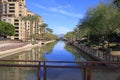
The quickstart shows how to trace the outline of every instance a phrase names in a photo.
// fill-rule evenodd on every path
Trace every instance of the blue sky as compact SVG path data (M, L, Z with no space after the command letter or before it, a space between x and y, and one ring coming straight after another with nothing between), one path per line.
M28 2L26 2L28 10L29 10L37 14L38 14L43 17L44 22L49 25L47 26L52 29L53 29L55 35L56 34L64 34L69 31L72 31L76 26L80 18L81 20L85 15L86 11L91 7L94 7L98 5L101 0L25 0ZM105 1L107 0L103 0Z

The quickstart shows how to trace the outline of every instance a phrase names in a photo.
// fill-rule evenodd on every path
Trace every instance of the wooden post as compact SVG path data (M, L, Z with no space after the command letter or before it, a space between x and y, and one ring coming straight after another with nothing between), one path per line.
M87 76L88 78L88 63L86 63L86 65L84 69L84 80L88 80Z
M93 80L93 68L91 63L90 70L90 80Z
M109 53L109 61L111 61L111 55Z
M113 63L114 61L114 56L112 56L113 58Z
M84 68L84 80L87 80L87 68L88 67Z
M46 66L45 61L43 65L44 65L44 80L46 80Z
M40 70L41 62L39 62L38 67L38 80L40 80L40 76L41 68Z

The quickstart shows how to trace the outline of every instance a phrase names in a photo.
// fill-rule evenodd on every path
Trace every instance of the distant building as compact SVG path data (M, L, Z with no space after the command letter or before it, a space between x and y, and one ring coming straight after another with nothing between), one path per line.
M23 16L26 16L35 15L39 17L39 19L40 19L38 24L34 23L33 26L33 33L37 33L41 34L40 33L39 29L37 25L42 24L43 22L43 20L41 16L37 15L32 12L27 10L26 5L26 0L0 0L0 20L3 21L8 22L14 25L15 27L15 36L12 36L9 38L14 39L21 40L25 40L26 36L26 32L27 33L27 37L29 37L30 33L30 23L31 22L27 21L26 26L27 26L25 31L25 22L21 20L22 15Z

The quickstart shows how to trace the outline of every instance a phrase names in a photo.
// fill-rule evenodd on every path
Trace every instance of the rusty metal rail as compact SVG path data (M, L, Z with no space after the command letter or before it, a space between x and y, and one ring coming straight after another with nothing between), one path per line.
M38 68L38 80L42 79L41 78L40 73L41 75L40 71L41 73L41 68L45 69L44 70L44 80L48 79L47 78L46 76L47 72L47 68L76 68L74 69L78 68L83 69L84 75L84 80L94 80L93 79L93 71L94 69L98 69L113 70L117 70L119 69L120 71L120 62L102 62L90 61L86 62L72 61L47 61L33 60L0 60L0 67L34 67ZM63 63L65 63L69 64L74 63L76 63L79 64L74 66L70 65L72 66L68 65L69 66L60 65L61 64ZM24 63L29 62L29 64L19 64L19 62L23 62ZM16 62L14 63L8 63L10 62ZM90 77L89 79L88 78L88 74ZM32 64L32 63L36 63L37 64ZM57 66L56 64L57 62ZM59 66L58 64L59 63Z

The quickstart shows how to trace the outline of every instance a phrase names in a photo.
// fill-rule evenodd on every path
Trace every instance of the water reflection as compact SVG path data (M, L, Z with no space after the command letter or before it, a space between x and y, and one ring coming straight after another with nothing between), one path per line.
M57 42L52 42L54 43L50 43L46 45L34 47L34 48L26 50L22 52L20 52L16 54L2 58L3 59L16 60L45 60L44 53L48 53L52 52L52 51L54 47Z
M65 60L69 61L73 61L74 60L74 56L69 52L64 49L65 43L61 41L60 41L54 46L56 47L54 47L52 52L48 54L45 53L45 58L48 60L55 60L59 61L62 60L67 61Z
M17 53L16 55L12 55L7 57L2 58L4 59L19 60L54 60L61 61L59 60L66 61L83 61L94 60L92 59L84 53L76 49L62 41L58 41L60 42L54 42L40 47L40 46L35 47L31 49L28 49L22 52ZM37 80L37 69L33 68L15 68L5 67L7 68L0 67L0 80ZM47 68L47 80L78 80L83 80L83 73L81 69L61 69L63 68L55 69ZM110 79L104 78L104 75L109 77L111 75L113 75L114 79L118 80L119 80L120 72L117 72L117 76L115 72L111 71L107 72L108 71L100 71L96 70L93 72L94 76L93 75L94 80L99 80L103 77L104 79L102 80L110 80ZM16 64L37 64L35 63L26 63L20 62ZM42 72L43 73L44 72L41 68L41 76L43 76ZM61 65L70 65L65 63ZM74 65L81 65L79 64L71 64ZM97 78L100 77L102 77L101 78ZM112 80L113 78L111 78L111 80ZM101 74L105 74L103 75Z
M75 61L94 61L94 59L93 59L87 55L83 52L77 49L70 45L66 43L64 48L68 51L72 53L71 54L75 56Z
M35 68L20 68L16 67L18 68L12 67L3 67L5 68L1 67L0 68L0 80L37 80L37 72Z
M24 67L21 68L9 67L0 67L0 80L38 80L37 77L37 68L32 68L26 67L22 68ZM28 49L22 52L17 53L17 54L2 58L2 59L17 60L46 60L46 58L44 56L44 52L48 53L51 52L52 52L53 48L57 42L52 42L54 43L47 44L47 46L44 46L46 45L40 47L40 46L35 47L31 49ZM15 62L12 64L38 64L36 63L22 62Z

